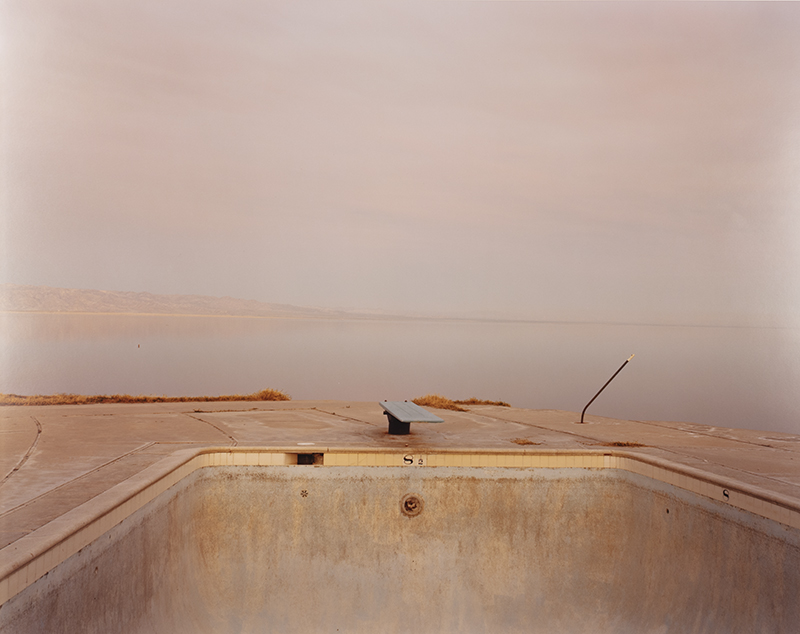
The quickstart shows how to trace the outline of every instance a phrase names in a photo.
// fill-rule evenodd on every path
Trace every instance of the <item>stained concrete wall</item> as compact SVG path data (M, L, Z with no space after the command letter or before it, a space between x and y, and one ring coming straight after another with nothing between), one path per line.
M298 467L217 467L197 471L0 608L0 629L4 632L474 632L795 632L800 621L800 535L797 531L627 472L572 469L538 470L448 468L425 469ZM410 518L401 511L401 500L410 493L422 498L422 512Z

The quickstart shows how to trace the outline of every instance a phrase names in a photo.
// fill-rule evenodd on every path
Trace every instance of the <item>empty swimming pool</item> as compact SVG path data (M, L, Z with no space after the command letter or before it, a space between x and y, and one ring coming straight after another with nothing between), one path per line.
M301 456L299 461L318 465L275 464L298 460L290 455L238 465L208 459L175 475L139 506L116 507L112 525L9 600L0 610L0 628L10 632L682 632L795 632L800 622L800 532L781 523L651 477L596 455L583 467L515 467L510 457L502 466L433 466L431 457L395 456L371 461L385 466L353 466L329 456Z

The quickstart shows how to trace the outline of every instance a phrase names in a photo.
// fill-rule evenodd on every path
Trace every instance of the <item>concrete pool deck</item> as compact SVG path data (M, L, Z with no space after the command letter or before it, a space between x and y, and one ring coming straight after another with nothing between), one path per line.
M60 521L93 504L114 490L140 486L206 451L205 465L238 464L224 454L244 456L242 464L280 464L258 456L323 454L328 465L388 465L386 456L415 456L430 466L603 466L626 469L670 483L776 521L794 529L800 529L800 435L732 429L688 423L619 420L589 415L582 426L575 412L470 405L467 412L432 409L446 422L434 425L412 424L410 436L388 436L387 421L379 402L293 401L281 402L160 403L71 406L3 407L0 413L0 604L6 601L49 569L44 558L23 575L21 568L43 551ZM573 462L574 456L588 456L600 462Z

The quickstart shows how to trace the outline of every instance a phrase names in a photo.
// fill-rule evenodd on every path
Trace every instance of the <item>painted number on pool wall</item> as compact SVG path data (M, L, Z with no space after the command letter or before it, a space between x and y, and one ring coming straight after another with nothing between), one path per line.
M427 462L427 457L422 455L418 455L406 454L403 458L403 464L406 466L426 466Z

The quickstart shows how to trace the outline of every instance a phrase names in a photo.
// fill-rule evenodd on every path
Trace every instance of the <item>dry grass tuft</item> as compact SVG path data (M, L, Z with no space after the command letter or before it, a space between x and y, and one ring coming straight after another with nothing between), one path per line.
M613 441L615 442L603 443L602 442L602 446L623 447L645 447L646 445L640 443L634 442Z
M539 442L535 442L528 439L522 438L515 438L510 441L519 445L538 445L543 444Z
M461 405L490 405L506 407L510 407L509 403L501 401L495 401L478 399L474 397L464 400L456 400L452 402Z
M456 411L468 411L467 409L461 407L453 401L447 398L437 394L430 394L413 399L412 402L420 406L423 406Z
M232 395L185 397L149 396L134 396L126 394L104 395L88 395L64 394L23 396L12 394L0 394L0 405L59 405L117 403L157 403L190 402L250 401L286 401L291 400L290 396L280 391L271 389L266 389L247 395Z
M457 411L469 411L469 410L459 406L464 405L493 405L497 406L510 407L508 403L501 401L494 401L478 399L474 397L464 400L452 400L437 394L430 394L414 399L411 401L420 406L424 406Z

